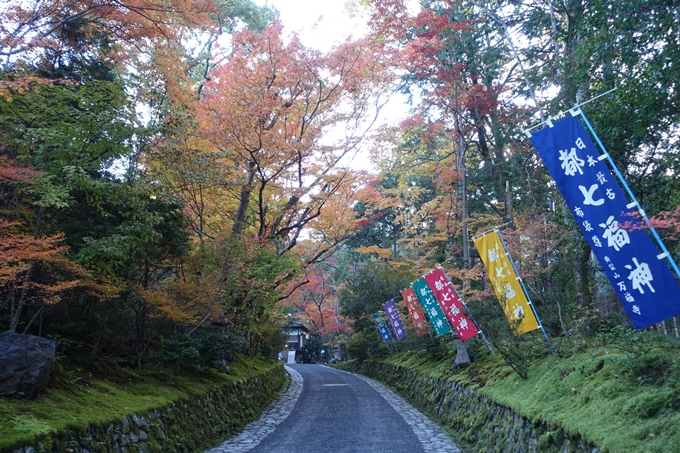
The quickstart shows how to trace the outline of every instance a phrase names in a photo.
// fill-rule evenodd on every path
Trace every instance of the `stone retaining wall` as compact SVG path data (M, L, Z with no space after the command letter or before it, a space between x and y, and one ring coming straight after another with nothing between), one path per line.
M260 415L279 394L289 377L281 364L262 375L220 388L215 388L204 397L192 397L168 406L147 412L124 416L120 421L103 426L90 426L83 430L73 430L37 439L34 443L14 451L13 453L38 453L42 452L65 453L185 453L206 450L217 445L227 438L241 431L245 425L257 419Z
M451 429L459 442L462 450L478 453L502 452L506 453L549 452L572 453L599 453L598 449L584 441L580 436L567 434L561 427L552 425L540 420L531 421L514 413L511 409L493 402L478 394L475 390L456 383L434 378L408 368L378 361L366 361L360 365L351 362L338 368L363 374L388 386L424 413L443 426Z

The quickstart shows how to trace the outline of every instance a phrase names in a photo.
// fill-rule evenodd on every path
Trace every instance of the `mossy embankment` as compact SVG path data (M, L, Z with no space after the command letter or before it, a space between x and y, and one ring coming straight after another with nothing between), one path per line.
M248 423L256 419L278 394L287 381L287 375L280 362L258 358L241 358L231 365L228 374L209 371L175 377L172 385L167 384L168 372L152 370L137 371L121 368L109 369L107 373L94 374L80 368L59 365L49 387L33 400L0 398L0 453L13 452L26 446L28 451L77 452L85 451L94 452L119 451L124 445L127 451L162 452L185 452L208 448L238 432Z
M680 446L680 391L673 371L679 359L675 350L668 353L664 364L653 364L644 380L634 372L630 356L602 347L566 357L550 356L533 364L529 369L528 379L523 380L505 364L499 356L488 356L462 369L450 369L451 360L435 360L425 351L398 354L382 359L367 360L361 364L352 361L341 364L341 368L362 373L387 385L452 432L466 450L477 452L525 452L529 451L590 452L669 452Z

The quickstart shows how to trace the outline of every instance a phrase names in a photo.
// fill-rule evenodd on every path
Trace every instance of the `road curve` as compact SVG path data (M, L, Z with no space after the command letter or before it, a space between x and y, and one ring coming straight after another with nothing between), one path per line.
M247 426L242 433L207 453L372 453L379 452L402 453L461 453L454 443L432 422L402 399L376 382L364 377L318 365L294 365L286 367L292 379L290 387L272 405L258 421Z

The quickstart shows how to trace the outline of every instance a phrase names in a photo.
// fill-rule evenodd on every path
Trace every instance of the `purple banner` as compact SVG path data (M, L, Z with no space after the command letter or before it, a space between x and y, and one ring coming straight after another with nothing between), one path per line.
M680 314L680 288L668 265L645 229L625 230L623 224L636 222L636 210L640 207L630 203L605 162L606 156L600 154L578 119L574 117L569 117L555 123L553 127L545 127L532 135L531 140L556 183L576 221L614 288L635 327L641 329Z
M391 300L383 304L383 307L393 331L396 341L402 340L407 334L402 321L400 317L396 306L393 300Z

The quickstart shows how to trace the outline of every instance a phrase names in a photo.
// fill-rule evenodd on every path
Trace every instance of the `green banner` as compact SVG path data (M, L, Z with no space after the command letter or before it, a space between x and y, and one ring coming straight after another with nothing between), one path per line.
M416 294L418 299L428 316L435 332L437 336L453 332L444 315L434 295L424 278L422 278L412 284L413 289Z

